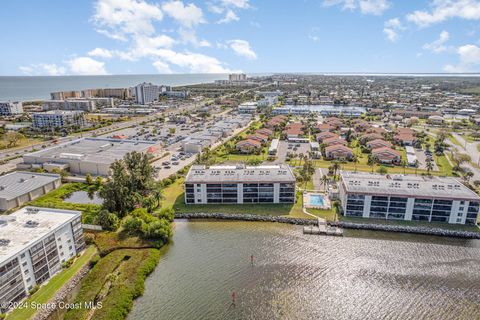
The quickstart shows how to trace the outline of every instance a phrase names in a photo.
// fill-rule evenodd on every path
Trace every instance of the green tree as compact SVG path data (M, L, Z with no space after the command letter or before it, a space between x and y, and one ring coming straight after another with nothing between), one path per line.
M413 165L415 169L415 175L417 175L417 172L420 164L418 160L419 159L415 160L415 161Z
M96 218L96 223L101 226L104 230L113 231L117 230L119 225L119 220L117 216L113 213L112 213L107 210L101 210Z
M382 175L384 175L388 173L388 169L384 166L380 166L377 170L377 174L378 173Z
M432 161L429 157L426 161L426 164L427 174L430 175L430 171L433 170L434 166Z
M85 178L86 180L86 184L88 185L92 185L93 183L93 179L91 175L91 174L88 173Z
M460 153L456 152L452 152L451 155L452 155L452 159L455 163L454 171L459 171L460 169L460 167L463 163L471 161L471 157L467 154Z

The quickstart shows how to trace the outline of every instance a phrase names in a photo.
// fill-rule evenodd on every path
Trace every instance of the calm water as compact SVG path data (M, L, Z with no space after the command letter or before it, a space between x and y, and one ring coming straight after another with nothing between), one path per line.
M97 192L90 194L88 192L84 191L77 191L70 194L66 199L65 197L64 202L83 204L103 204L103 199L99 196Z
M303 235L300 227L280 224L233 222L177 222L173 244L166 248L157 268L146 281L145 292L135 303L129 319L320 319L478 319L480 312L480 242L474 241L377 233L373 239L370 232L356 232L354 237L347 236L343 238ZM236 291L236 306L231 306L231 293ZM249 257L255 255L253 267Z
M79 90L92 88L123 87L127 87L134 86L142 82L151 82L157 84L169 85L174 86L204 83L209 83L215 80L228 79L228 74L176 74L164 75L151 74L147 75L118 75L96 76L19 76L15 77L7 76L0 76L0 101L5 100L23 100L50 99L50 92L69 90Z

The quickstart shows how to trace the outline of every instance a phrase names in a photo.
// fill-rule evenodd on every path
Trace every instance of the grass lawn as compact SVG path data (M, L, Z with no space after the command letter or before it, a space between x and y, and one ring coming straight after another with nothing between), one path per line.
M334 209L327 210L321 209L307 208L307 212L324 219L328 221L336 221L336 217Z
M434 222L407 221L399 220L392 220L376 219L353 217L346 217L342 215L338 215L340 221L356 223L377 224L383 224L404 226L421 227L437 228L441 229L462 231L479 232L480 234L480 228L476 226L466 225L460 225L444 223Z
M449 134L448 139L454 144L458 146L463 147L463 146L453 135Z
M42 142L43 140L35 138L26 138L19 140L15 146L13 147L8 147L7 149L8 143L5 139L0 139L0 150L11 150L11 152L15 152L16 149L24 147L27 147L31 145L37 144Z
M302 212L302 197L298 195L296 204L245 204L241 205L233 204L220 204L216 205L212 204L206 205L186 205L184 202L183 178L176 180L174 183L164 189L165 198L163 202L163 206L172 206L177 213L193 213L197 212L210 213L253 214L260 215L268 215L285 216L299 218L312 218Z
M47 303L63 285L71 279L84 265L90 261L97 251L94 246L89 246L82 255L77 259L74 262L69 268L62 271L50 279L45 285L41 286L37 292L36 292L26 300L27 306L34 302L38 304L41 303ZM35 314L36 310L27 307L20 309L16 309L8 315L7 320L23 320L30 319Z
M82 211L82 223L93 223L96 216L101 209L101 205L91 204L83 204L64 202L65 198L72 193L78 191L86 191L88 192L90 188L94 188L93 186L89 186L83 183L66 183L59 188L48 193L30 202L29 205L41 207L46 207L51 208L71 210L78 210Z
M145 241L135 237L128 237L116 232L103 232L90 234L98 247L105 256L100 259L89 273L83 280L80 290L73 302L83 304L84 302L97 301L102 301L102 308L95 309L92 315L90 310L85 308L69 310L65 315L65 320L86 319L90 314L92 319L124 320L133 305L133 300L142 294L144 289L144 280L154 269L160 258L160 250L151 246L155 246L154 242Z
M444 173L444 175L451 176L453 171L453 167L450 164L448 160L445 155L439 156L438 156L434 154L434 160L437 165L439 169L439 171ZM436 173L432 171L432 175L434 173Z

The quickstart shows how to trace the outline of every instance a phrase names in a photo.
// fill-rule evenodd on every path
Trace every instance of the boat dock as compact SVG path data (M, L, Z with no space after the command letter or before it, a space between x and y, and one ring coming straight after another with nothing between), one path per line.
M304 234L324 235L337 236L343 236L343 229L341 228L329 226L324 222L326 221L321 221L319 220L318 226L304 226L303 231Z

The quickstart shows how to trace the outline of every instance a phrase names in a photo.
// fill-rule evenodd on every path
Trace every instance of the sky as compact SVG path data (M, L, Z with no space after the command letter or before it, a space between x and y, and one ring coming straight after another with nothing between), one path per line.
M209 0L205 1L183 0L91 0L66 1L62 0L1 0L0 23L2 46L0 53L0 75L82 75L129 74L207 73L336 72L344 73L355 72L409 73L480 72L480 0L291 0Z

